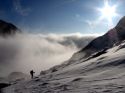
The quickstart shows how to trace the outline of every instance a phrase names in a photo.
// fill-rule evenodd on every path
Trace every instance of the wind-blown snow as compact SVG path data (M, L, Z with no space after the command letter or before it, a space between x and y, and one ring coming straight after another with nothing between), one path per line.
M8 74L12 72L18 71L20 72L29 73L29 71L33 69L36 73L37 76L41 70L49 69L52 66L60 64L66 60L68 60L72 55L72 54L80 49L90 42L94 37L92 36L84 36L80 34L45 34L30 34L26 33L28 34L17 34L16 36L12 37L4 38L0 37L0 76L3 76Z

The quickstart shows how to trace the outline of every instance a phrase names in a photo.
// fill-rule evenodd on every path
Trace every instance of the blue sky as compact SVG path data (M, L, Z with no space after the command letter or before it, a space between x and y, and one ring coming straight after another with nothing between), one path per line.
M92 34L96 33L98 34L108 32L106 31L110 28L106 19L102 20L101 21L97 23L96 21L98 20L101 15L101 13L96 9L104 7L104 1L106 0L0 0L0 19L10 22L11 22L18 26L19 28L24 29L30 32L37 33L74 33L78 32L84 34ZM120 16L119 16L112 18L113 23L114 27L118 21L125 13L125 0L108 0L110 6L115 5L117 4L116 11Z

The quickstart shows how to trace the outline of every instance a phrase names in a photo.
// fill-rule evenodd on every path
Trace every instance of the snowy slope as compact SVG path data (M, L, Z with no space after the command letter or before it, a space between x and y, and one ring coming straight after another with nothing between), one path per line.
M125 93L125 17L123 17L116 26L116 27L110 30L104 35L95 39L91 42L84 48L80 51L74 54L71 59L70 59L62 64L45 71L42 71L40 75L31 80L25 81L20 82L16 84L12 84L12 85L3 89L3 93Z
M4 93L125 93L125 42L122 43L112 48L107 50L100 55L99 56L95 56L96 54L85 61L83 60L78 61L73 64L68 64L67 66L67 62L61 66L57 66L56 68L57 69L52 71L52 69L46 73L37 77L32 80L27 81L16 84L4 89Z

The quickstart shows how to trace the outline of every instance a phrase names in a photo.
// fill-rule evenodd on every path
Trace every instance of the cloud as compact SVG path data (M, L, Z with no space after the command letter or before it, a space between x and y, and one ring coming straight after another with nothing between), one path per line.
M93 30L98 27L103 26L105 26L106 25L107 27L107 21L102 20L102 18L100 18L96 20L87 20L83 21L87 24L88 24L89 27ZM115 26L109 26L109 29L113 27ZM104 33L103 32L103 34L104 34Z
M27 7L23 7L21 4L21 0L13 0L13 5L16 12L23 16L26 16L30 13L31 9Z
M86 22L92 29L96 27L95 26L97 25L97 22L92 21L88 20L85 20L85 24Z
M0 63L0 76L9 74L11 72L16 71L20 71L25 73L29 73L30 70L33 69L35 70L37 74L42 70L48 69L49 68L55 65L61 64L63 62L67 60L71 57L74 52L76 52L88 44L95 36L89 36L83 35L79 33L75 33L75 34L37 34L19 34L14 37L2 38L1 36L0 41Z

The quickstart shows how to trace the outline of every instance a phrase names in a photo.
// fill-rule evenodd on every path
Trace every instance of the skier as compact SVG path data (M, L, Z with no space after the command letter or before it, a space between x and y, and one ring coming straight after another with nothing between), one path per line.
M35 72L32 70L30 71L31 79L33 79L34 75Z

